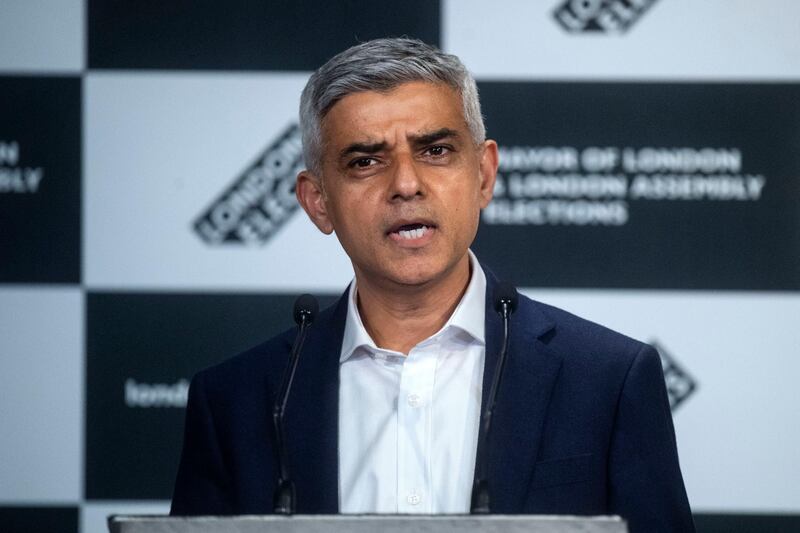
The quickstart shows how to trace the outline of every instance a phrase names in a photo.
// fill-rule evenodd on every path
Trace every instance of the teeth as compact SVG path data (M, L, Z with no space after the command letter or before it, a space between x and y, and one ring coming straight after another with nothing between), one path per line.
M411 230L401 230L397 232L402 238L407 239L416 239L421 237L425 234L428 229L425 225L420 228Z

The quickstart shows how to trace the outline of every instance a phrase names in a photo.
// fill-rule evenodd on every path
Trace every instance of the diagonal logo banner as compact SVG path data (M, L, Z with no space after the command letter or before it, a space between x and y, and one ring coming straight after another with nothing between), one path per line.
M678 362L664 347L656 342L649 343L656 349L660 356L671 410L674 411L697 391L698 384L695 378L682 366Z
M553 11L554 18L568 33L624 33L644 15L657 0L564 0Z
M208 245L233 244L263 245L285 224L298 208L295 193L295 175L304 168L301 133L298 124L290 124L232 183L193 222L194 232Z

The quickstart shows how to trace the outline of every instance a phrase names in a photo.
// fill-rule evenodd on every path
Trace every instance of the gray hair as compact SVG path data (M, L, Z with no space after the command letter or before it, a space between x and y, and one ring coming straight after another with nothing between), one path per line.
M302 93L300 107L300 124L302 133L303 151L306 165L314 174L321 175L322 145L321 123L325 116L338 101L352 93L368 91L389 91L406 82L421 81L447 84L461 95L464 119L475 142L480 143L485 140L485 132L476 83L459 58L418 40L406 38L383 38L365 42L352 47L336 55L311 75Z

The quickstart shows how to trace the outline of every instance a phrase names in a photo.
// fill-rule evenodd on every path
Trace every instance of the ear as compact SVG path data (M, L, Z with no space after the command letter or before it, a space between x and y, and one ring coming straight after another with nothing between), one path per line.
M307 170L304 170L297 175L295 191L298 201L311 220L317 227L321 231L326 234L331 234L334 228L327 211L326 198L320 177L316 176Z
M483 143L479 170L481 178L480 190L481 202L481 209L485 208L492 199L496 180L499 160L497 143L493 140L487 140Z

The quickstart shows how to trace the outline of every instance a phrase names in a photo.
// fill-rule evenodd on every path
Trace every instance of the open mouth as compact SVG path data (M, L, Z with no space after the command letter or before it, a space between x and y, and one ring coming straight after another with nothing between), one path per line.
M430 229L428 226L421 224L412 224L403 226L396 231L399 236L404 239L416 239L422 237Z
M425 222L417 222L415 223L401 224L394 227L388 232L390 236L404 240L415 240L423 237L434 229L435 225Z

